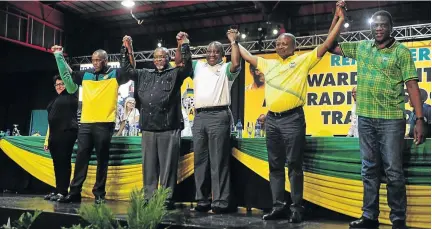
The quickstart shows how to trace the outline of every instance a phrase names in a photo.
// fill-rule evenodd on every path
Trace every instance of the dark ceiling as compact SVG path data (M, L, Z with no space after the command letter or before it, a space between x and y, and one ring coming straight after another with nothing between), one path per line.
M246 40L256 40L258 36L257 27L267 28L267 39L276 37L270 33L273 28L279 27L298 36L303 36L326 33L331 23L335 6L335 1L179 1L136 1L132 11L136 19L131 15L131 11L122 5L120 1L40 1L45 4L64 13L67 23L65 23L66 43L70 47L72 55L87 55L93 49L98 47L103 48L110 52L118 52L118 47L122 36L131 35L134 39L135 49L140 51L154 49L160 39L165 47L172 48L176 45L175 36L178 31L185 31L190 34L194 45L203 45L215 40L226 42L225 32L232 25L239 25L240 31L249 33ZM392 15L396 26L431 22L431 2L399 1L347 1L350 27L343 30L369 30L367 20L375 11L382 9L389 11Z

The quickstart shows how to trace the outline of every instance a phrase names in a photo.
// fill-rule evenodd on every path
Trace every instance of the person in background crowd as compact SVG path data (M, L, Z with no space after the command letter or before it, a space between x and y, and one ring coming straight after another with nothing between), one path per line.
M431 136L431 105L425 103L425 101L422 101L423 118L424 117L425 117L424 128L424 137L426 138L430 138ZM416 113L413 105L410 99L409 100L409 104L413 109L410 115L409 114L408 123L410 124L408 134L406 137L412 138L414 137L414 133L416 122Z
M404 138L406 126L405 115L405 104L404 83L416 112L416 123L414 131L414 140L416 144L421 144L423 140L424 119L416 69L409 49L397 41L391 35L393 28L392 14L382 10L373 14L370 27L374 40L365 40L358 42L346 42L334 45L331 51L334 54L357 60L358 81L357 86L357 108L360 151L362 158L362 168L361 173L363 180L364 190L362 216L349 224L350 228L376 228L380 225L378 220L379 212L379 195L381 170L383 166L387 180L387 201L390 208L390 219L393 225L393 229L406 229L406 219L407 201L403 163Z
M232 210L229 208L230 190L230 170L229 166L230 148L230 134L232 119L232 115L229 107L231 103L230 92L230 83L234 81L240 72L241 69L236 30L231 30L227 32L227 36L231 44L231 62L225 63L222 58L224 54L224 51L221 43L216 41L210 43L207 48L206 58L207 62L193 61L194 96L195 114L192 130L194 146L194 170L196 189L196 199L198 202L195 210L199 212L207 212L211 209L215 213L226 213ZM211 177L211 193L208 187L208 178ZM176 64L180 62L180 56L176 54Z
M74 145L77 138L78 126L77 116L78 102L78 97L77 93L69 94L65 89L65 85L60 76L56 75L54 78L54 85L57 95L49 104L47 108L48 114L48 129L44 145L44 150L49 151L53 160L55 178L56 182L56 190L43 198L46 200L56 201L64 198L67 196L71 174L71 157Z
M121 62L122 69L135 83L141 105L140 124L142 132L143 174L143 180L146 200L150 199L158 186L159 180L161 187L172 189L165 204L167 209L171 210L175 208L172 197L177 181L177 177L178 163L180 154L181 130L184 128L183 117L181 109L181 86L183 82L191 73L192 66L191 53L186 53L182 59L182 65L178 64L176 68L172 68L169 63L170 57L167 48L161 47L154 50L154 58L153 62L156 69L134 69L129 62L125 60ZM133 54L132 39L129 35L123 38L123 43L127 50L127 55ZM178 47L181 47L183 43L185 34L181 31L177 36Z
M138 125L139 121L140 114L138 109L136 108L135 107L136 102L134 98L130 97L127 97L124 104L124 110L123 115L121 121L126 123L126 121L130 128L131 127ZM121 136L128 136L127 130L123 128L123 130Z
M245 48L240 45L240 52L243 59L264 73L266 87L265 100L269 109L266 119L266 138L270 176L270 183L273 201L273 208L271 212L263 216L264 220L282 219L287 217L285 198L285 166L288 161L288 174L290 182L292 203L290 207L291 211L288 222L299 223L303 221L304 208L303 203L303 156L305 144L306 125L303 108L306 98L308 73L321 59L333 44L340 31L346 17L344 7L345 1L338 1L335 14L328 36L324 42L312 51L301 55L295 54L296 44L294 35L287 33L281 34L276 41L276 51L279 56L275 59L266 59L251 55Z
M350 120L351 118L351 124L347 137L358 137L358 116L356 113L356 94L357 88L356 86L352 88L352 96L354 100L354 103L352 104L351 115Z
M87 176L88 166L91 154L94 147L96 152L97 162L96 181L92 191L95 197L95 203L99 204L104 202L106 193L105 188L107 177L110 144L115 125L117 99L119 86L131 80L119 69L113 69L108 66L108 54L103 50L96 50L91 57L94 69L90 69L85 71L73 72L67 64L63 56L63 48L57 45L52 47L53 51L61 77L65 84L66 91L72 94L77 92L81 84L83 94L81 124L78 133L78 148L75 166L74 175L70 185L70 192L66 197L56 200L63 203L81 202L81 193L83 184ZM120 50L123 54L121 58L126 60L125 50ZM133 62L134 67L136 62Z

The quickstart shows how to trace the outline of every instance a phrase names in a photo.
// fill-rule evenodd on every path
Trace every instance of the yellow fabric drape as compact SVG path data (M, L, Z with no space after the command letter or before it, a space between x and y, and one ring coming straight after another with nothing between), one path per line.
M55 180L54 169L52 159L40 156L17 147L3 139L4 140L0 140L0 147L4 153L30 174L43 182L55 187ZM107 199L125 200L129 200L129 195L132 189L136 188L141 189L143 185L143 181L142 164L137 164L135 165L109 166L108 171L108 176L106 185ZM180 158L178 173L178 183L184 180L193 174L194 162L194 158L193 153L188 153ZM87 178L83 185L82 196L93 198L92 189L95 182L96 172L96 166L89 165ZM74 165L72 162L72 175L73 173Z
M362 181L339 178L304 172L304 199L320 206L340 213L354 217L360 217L362 213L363 187ZM406 224L411 227L427 228L431 228L431 186L407 185L407 199L408 203ZM261 160L244 153L234 147L233 152L233 156L250 169L265 179L269 181L269 169L267 161ZM380 223L391 224L389 217L390 210L387 204L386 191L385 184L382 184L380 190L380 214L379 219ZM285 187L286 191L290 192L290 183L286 182ZM285 176L289 175L286 168ZM287 182L289 180L286 176Z

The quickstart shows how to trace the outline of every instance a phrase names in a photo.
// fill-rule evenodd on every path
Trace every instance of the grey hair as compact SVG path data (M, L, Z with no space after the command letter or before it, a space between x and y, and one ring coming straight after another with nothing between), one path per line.
M108 55L106 51L101 49L99 49L97 50L92 54L94 54L98 55L105 59L108 59Z

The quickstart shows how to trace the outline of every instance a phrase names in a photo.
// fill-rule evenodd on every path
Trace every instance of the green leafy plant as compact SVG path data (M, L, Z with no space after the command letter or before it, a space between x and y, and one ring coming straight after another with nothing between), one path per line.
M62 229L156 229L162 220L168 213L165 206L165 202L170 192L170 189L166 189L161 188L154 192L153 197L146 201L143 190L133 190L130 195L130 203L126 220L128 226L122 227L111 210L104 204L83 205L80 207L79 214L84 220L90 223L90 226L83 227L80 225L74 225L69 228L62 227Z
M34 210L36 211L32 214L28 212L22 214L19 219L11 223L9 217L7 224L3 225L2 228L5 229L29 229L38 216L43 212L39 210Z

